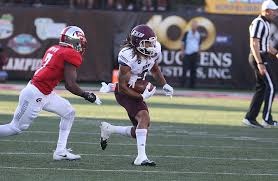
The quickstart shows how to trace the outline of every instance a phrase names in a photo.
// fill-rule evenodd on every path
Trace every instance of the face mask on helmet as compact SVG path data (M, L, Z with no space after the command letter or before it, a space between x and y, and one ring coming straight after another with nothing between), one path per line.
M85 36L81 34L77 36L79 37L79 38L72 41L73 43L72 42L72 47L77 51L81 53L83 55L85 52L87 44L87 41L85 37L83 37Z
M139 45L136 49L141 53L144 55L149 56L153 56L156 52L156 43L157 39L156 37L152 37L146 40L141 40L139 43Z
M77 51L81 54L83 55L86 49L87 42L83 31L78 27L74 26L71 26L67 27L62 31L60 40L59 44L65 46L69 46L76 50Z

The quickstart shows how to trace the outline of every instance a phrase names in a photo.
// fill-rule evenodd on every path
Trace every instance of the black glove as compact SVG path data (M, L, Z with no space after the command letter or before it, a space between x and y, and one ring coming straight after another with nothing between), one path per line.
M92 103L94 103L96 100L96 96L93 92L87 91L85 91L82 95L83 98L88 101Z

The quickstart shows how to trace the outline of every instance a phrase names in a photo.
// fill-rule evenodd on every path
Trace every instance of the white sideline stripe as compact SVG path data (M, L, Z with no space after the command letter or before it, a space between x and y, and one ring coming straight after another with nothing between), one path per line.
M276 138L263 138L257 137L239 136L230 136L218 134L198 133L194 132L182 133L178 133L178 132L175 134L158 134L152 133L148 134L148 136L159 137L202 137L220 139L228 139L249 141L260 141L264 142L265 139L267 141L265 142L278 143L274 141L278 139ZM47 131L25 131L22 133L48 134L58 134L58 130L57 132ZM72 132L70 134L92 135L100 135L100 133L92 132Z
M277 150L278 148L276 147L269 148L265 147L249 147L231 146L220 146L202 145L189 145L177 144L179 145L171 144L172 145L166 144L146 144L150 147L188 147L207 148L212 148L231 149L244 149L267 150ZM0 138L0 142L7 142L26 143L39 143L52 144L56 144L56 142L54 141L46 141L32 140L28 141L24 140L1 140ZM109 143L109 145L118 146L136 146L136 144L122 143ZM95 145L99 145L99 143L89 142L67 142L70 144L80 144Z
M278 176L278 174L274 173L256 173L258 174L247 173L227 172L214 172L216 173L210 172L193 172L187 171L189 172L183 171L179 171L153 170L109 170L102 170L94 169L96 170L90 169L75 169L59 168L35 167L34 168L30 167L7 167L1 166L0 169L8 169L27 170L44 170L63 171L74 171L93 172L109 172L128 173L150 173L169 174L190 174L213 175L225 175L244 176Z
M208 157L190 156L183 156L167 155L161 156L163 155L149 155L149 157L156 158L162 158L181 159L194 159L213 160L221 160L240 161L253 161L274 162L278 162L278 159L273 159L255 158L237 158L229 157L231 158L225 157ZM35 153L17 152L0 152L0 155L51 155L54 153ZM124 155L108 154L110 155L102 154L79 154L82 156L86 156L103 157L136 157L133 155Z
M238 138L242 138L240 137L230 137L226 135L208 134L208 133L190 132L184 132L172 131L168 131L164 134L149 133L148 136L159 137L182 137L186 136L197 137L205 137L220 138L227 139L232 138L230 139ZM39 134L58 134L58 130L57 132L51 131L25 131L22 133ZM70 134L91 135L100 135L100 133L98 132L76 132L72 131L74 132L70 132ZM167 133L171 133L172 134L167 134ZM152 130L150 131L155 131L153 130ZM275 138L274 138L272 139L277 139Z

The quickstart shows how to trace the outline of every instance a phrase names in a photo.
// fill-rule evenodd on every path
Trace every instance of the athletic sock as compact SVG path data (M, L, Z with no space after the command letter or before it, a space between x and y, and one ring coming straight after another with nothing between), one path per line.
M65 149L66 149L68 137L70 133L72 125L74 121L75 113L74 111L71 112L62 118L61 116L61 119L59 127L59 137L57 143L56 151L61 151Z
M61 130L60 128L59 132L59 136L57 144L56 151L61 151L65 149L66 149L67 142L70 131L71 130Z
M119 134L125 136L132 137L131 134L131 132L132 126L113 126L112 124L112 128L111 133L114 133Z
M147 157L145 151L146 141L147 133L147 129L136 129L136 136L137 144L138 154L137 158L143 159L147 159Z

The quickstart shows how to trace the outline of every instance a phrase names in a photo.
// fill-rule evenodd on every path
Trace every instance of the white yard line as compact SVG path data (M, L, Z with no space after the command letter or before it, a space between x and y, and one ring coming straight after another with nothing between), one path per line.
M251 161L270 162L278 162L278 159L273 159L255 158L246 158L220 157L208 157L190 156L185 156L167 155L149 155L149 157L156 158L162 158L181 159L191 159L210 160L220 160L239 161ZM84 153L79 155L84 156L103 157L131 157L131 158L135 157L135 155L119 154L88 154ZM37 155L51 155L54 153L44 153L18 152L0 152L0 155L30 155L28 156Z
M259 137L241 136L230 136L222 134L211 134L203 132L189 132L186 134L178 134L180 133L174 134L158 134L152 133L148 134L148 136L153 137L180 137L178 138L185 137L203 138L210 139L208 138L217 139L230 139L234 141L252 141L260 143L265 143L278 144L277 138L269 138L267 137L263 138ZM58 134L58 132L46 131L25 131L26 133L33 134ZM100 133L96 132L71 132L71 134L90 135L100 135ZM224 147L218 146L211 146L213 149L213 147L218 148L216 147L223 148L247 148L249 147L244 147L226 146L222 146ZM263 147L263 148L254 147L250 147L248 148L261 149L269 149L267 150L278 149L274 147L270 148ZM184 147L193 147L195 146L187 145ZM183 145L173 145L179 147L177 146L183 147ZM209 146L198 146L201 147L211 147ZM1 142L1 138L0 140Z
M113 170L87 169L77 169L59 168L55 168L39 167L41 168L36 167L32 168L33 167L7 167L1 166L0 169L22 170L42 170L61 171L70 171L89 172L107 172L128 173L144 173L149 174L147 173L158 174L174 174L172 175L179 174L185 174L204 175L224 175L243 176L273 176L277 177L278 175L277 173L255 173L257 174L249 173L227 172L203 172L183 171L178 171L158 170L128 170L124 169L118 170Z
M216 146L208 145L204 145L180 144L146 144L150 147L177 147L184 148L188 147L199 148L210 148L229 149L243 149L262 150L277 150L278 148L276 147L270 147L272 148L266 147L256 147L236 146ZM56 144L56 141L50 141L32 140L4 140L0 139L0 143L3 142L25 143L33 143L52 144ZM109 143L109 145L116 146L136 146L136 144L128 143ZM76 144L95 145L99 145L99 143L91 142L76 142L72 141L67 143L72 144Z
M223 134L211 134L203 132L190 132L184 133L174 132L177 134L170 134L164 133L166 134L160 134L152 133L148 134L148 136L159 137L202 137L220 139L231 139L239 141L257 141L264 142L278 143L277 138L269 138L267 137L263 138L259 137L241 136L230 136ZM51 131L25 131L22 133L37 134L58 134L58 130L57 132ZM89 135L100 135L100 133L98 132L74 132L74 131L70 133L72 134ZM1 142L1 138L0 140Z

